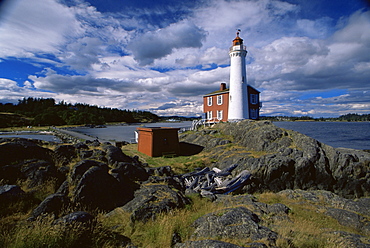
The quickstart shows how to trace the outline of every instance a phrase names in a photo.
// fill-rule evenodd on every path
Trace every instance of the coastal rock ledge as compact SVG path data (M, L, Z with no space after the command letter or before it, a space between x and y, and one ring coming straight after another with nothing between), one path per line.
M209 159L213 161L212 166L221 169L226 168L232 164L239 164L233 172L233 176L247 169L253 175L250 183L243 188L241 192L250 193L270 191L277 192L287 189L320 190L328 190L346 198L357 198L370 195L370 153L359 150L332 147L300 133L295 131L279 128L269 121L256 121L247 120L236 123L220 123L211 128L207 128L194 132L182 134L179 141L202 146L209 155Z
M279 128L267 121L246 121L236 123L219 123L213 127L180 134L180 140L190 152L192 146L207 160L208 170L218 168L222 172L232 166L232 177L246 170L252 174L245 185L230 194L216 194L208 198L203 198L187 189L183 179L185 174L177 176L171 166L151 167L138 156L128 156L119 148L111 145L94 142L59 144L26 139L4 138L0 140L0 247L36 247L56 239L56 244L47 247L250 247L370 247L370 176L369 172L370 152L342 148L336 149L297 132ZM149 246L142 241L145 235L155 240ZM168 238L165 244L158 243L157 236ZM18 237L24 237L24 243L20 246ZM310 225L316 221L319 225ZM54 237L45 237L54 233Z

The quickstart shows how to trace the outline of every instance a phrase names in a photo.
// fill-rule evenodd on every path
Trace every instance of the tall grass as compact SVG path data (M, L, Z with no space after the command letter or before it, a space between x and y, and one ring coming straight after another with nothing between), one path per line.
M173 210L169 213L164 213L157 215L157 218L144 223L139 221L134 223L130 222L130 214L122 210L118 211L115 215L102 219L104 227L109 227L115 226L115 230L126 236L130 237L133 243L139 247L156 248L171 247L172 237L174 233L178 233L183 241L189 239L193 229L191 225L196 219L206 214L223 208L224 206L213 203L207 199L196 196L191 196L192 204L188 205L182 209Z
M335 242L336 238L333 232L336 231L343 231L351 233L357 233L357 230L339 225L337 221L329 217L324 214L323 205L310 203L299 200L289 199L285 196L272 193L264 193L256 196L260 202L264 202L268 204L281 203L289 207L291 210L289 214L289 220L279 220L272 222L267 226L279 234L279 238L277 241L277 247L284 247L323 248L335 248L339 245Z

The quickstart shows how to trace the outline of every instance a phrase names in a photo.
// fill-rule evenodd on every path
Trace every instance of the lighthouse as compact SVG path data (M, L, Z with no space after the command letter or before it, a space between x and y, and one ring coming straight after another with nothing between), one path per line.
M229 50L230 62L230 75L229 94L228 121L232 122L239 121L245 119L249 119L249 114L248 97L247 86L246 69L245 58L247 54L246 48L243 44L243 40L239 36L239 29L236 34L236 38L233 40L232 45Z
M236 34L236 38L233 40L232 45L229 50L230 60L230 77L229 88L226 87L226 83L221 83L220 89L207 94L203 96L203 112L205 113L205 117L204 121L210 123L216 123L222 121L236 122L241 120L248 119L259 120L259 111L262 106L262 102L260 102L260 93L258 90L247 84L245 58L247 54L246 48L243 44L243 40L239 36L239 29Z

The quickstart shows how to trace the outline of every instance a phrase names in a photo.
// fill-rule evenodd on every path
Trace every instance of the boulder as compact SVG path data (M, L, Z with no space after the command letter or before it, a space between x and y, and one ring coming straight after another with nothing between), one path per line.
M250 195L217 195L217 199L214 202L218 204L222 204L226 207L230 207L232 205L242 205L246 207L252 211L261 218L267 216L273 220L289 220L288 214L291 209L285 205L280 203L270 204L259 202L257 200L254 196Z
M135 196L133 200L132 200L121 208L126 211L131 213L131 221L141 221L145 222L150 219L154 219L157 214L164 212L168 212L173 209L180 208L184 207L186 204L190 203L188 199L180 192L176 192L165 185L143 185L139 190L135 191Z
M353 228L357 229L358 230L366 235L370 235L370 221L368 221L365 217L361 216L358 214L347 210L332 208L328 208L325 213L327 215L337 220L339 224Z
M81 150L79 153L80 158L83 159L91 158L93 155L94 151L92 150Z
M108 171L108 169L109 169L107 165L101 162L99 162L95 160L81 160L73 166L70 176L72 182L77 183L85 172L92 167L97 166L97 167L101 167Z
M23 198L24 198L25 193L19 186L15 185L2 185L4 186L0 186L0 200L1 204L5 204L7 205L13 202L15 202Z
M203 216L197 219L193 224L195 230L191 236L191 239L208 239L217 238L228 239L247 240L258 241L263 240L271 246L275 245L277 237L277 234L264 226L259 225L260 219L256 214L244 207L238 207L234 208L229 208L217 211Z
M105 153L106 151L106 156L109 165L114 165L115 163L122 162L132 162L133 160L132 158L124 154L121 149L115 146L111 145L106 145L104 146L103 146Z
M86 145L86 144L82 142L79 142L72 145L76 148L75 149L80 151L81 150L86 150L90 148Z
M75 238L72 244L68 247L130 247L134 248L137 247L133 245L128 237L122 235L104 228L100 225L98 225L95 217L89 213L84 211L78 211L66 215L54 221L53 225L58 225L60 232L69 233L73 233ZM96 236L98 232L99 236Z
M88 223L92 223L95 219L95 217L89 213L84 211L78 211L66 215L62 217L55 220L54 223L55 224L69 224L84 223L84 224Z
M115 173L119 175L117 176L129 178L134 181L143 181L147 180L149 176L146 170L142 167L138 165L132 163L124 162L118 162L116 168L111 170L111 173Z
M73 159L77 157L77 154L76 149L74 145L60 145L56 147L54 151L54 159L56 163L63 166L69 164L72 160Z
M31 220L35 220L37 217L49 214L55 215L53 216L58 217L59 215L69 204L70 203L69 198L62 194L51 194L42 201L39 205L39 206L34 209L31 215Z
M184 243L178 243L173 247L178 248L197 248L201 247L208 248L242 248L242 247L237 245L221 241L216 240L212 240L207 239L207 240L192 241L188 241ZM252 247L256 247L258 246L254 246ZM252 246L247 246L250 247Z
M93 166L86 171L81 178L78 183L73 193L73 200L74 204L84 206L90 209L97 209L105 211L109 211L114 209L116 207L121 206L132 199L134 190L131 182L119 182L118 180L108 173L107 167L103 166Z
M329 191L319 190L306 191L298 189L294 190L284 190L278 193L280 195L284 195L289 198L294 199L298 199L310 202L311 203L323 203L328 206L349 211L358 213L361 215L365 215L370 216L370 211L369 207L370 203L370 198L362 198L354 200L341 197L336 194Z
M67 236L72 234L74 238L72 243L68 244L71 247L93 247L97 245L94 241L94 239L96 240L94 231L97 227L95 217L87 212L82 211L78 211L66 215L54 221L53 224L58 227L58 232L59 230L60 235L65 235Z
M8 184L16 184L18 180L19 179L23 178L23 176L21 172L21 164L9 164L11 165L6 165L0 166L0 181L1 181Z
M0 167L6 165L13 164L24 160L33 159L37 159L47 161L53 163L52 155L54 151L42 147L37 144L40 144L36 141L25 139L9 139L8 142L4 142L0 144L0 156L1 158L0 163Z
M32 188L33 187L41 185L49 181L55 181L57 186L58 186L66 179L66 175L62 172L53 164L47 161L41 160L30 160L22 162L21 168L22 178L29 180L28 186Z
M173 176L174 174L171 167L169 166L162 166L160 167L147 167L146 170L149 175L162 176Z

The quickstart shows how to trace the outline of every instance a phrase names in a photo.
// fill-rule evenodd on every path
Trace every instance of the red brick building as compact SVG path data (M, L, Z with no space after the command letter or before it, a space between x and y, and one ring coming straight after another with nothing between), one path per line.
M205 119L210 122L228 121L229 97L229 89L227 88L225 83L221 83L220 89L216 91L210 93L203 96L203 112L206 114ZM259 98L260 92L254 88L249 85L247 87L248 100L249 102L248 107L249 115L250 119L259 119L259 110L261 106Z

